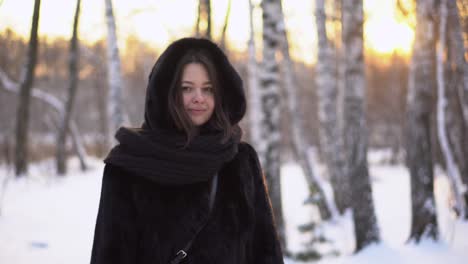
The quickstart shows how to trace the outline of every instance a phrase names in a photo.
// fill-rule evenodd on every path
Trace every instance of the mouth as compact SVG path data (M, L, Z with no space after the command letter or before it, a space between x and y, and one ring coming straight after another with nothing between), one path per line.
M205 112L207 111L204 109L188 109L188 112L193 115L199 115L204 113Z

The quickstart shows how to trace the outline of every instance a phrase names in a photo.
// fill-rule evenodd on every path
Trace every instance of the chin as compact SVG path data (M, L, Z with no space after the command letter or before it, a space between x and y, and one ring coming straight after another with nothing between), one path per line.
M201 126L207 123L209 121L207 120L192 120L193 124L196 126Z

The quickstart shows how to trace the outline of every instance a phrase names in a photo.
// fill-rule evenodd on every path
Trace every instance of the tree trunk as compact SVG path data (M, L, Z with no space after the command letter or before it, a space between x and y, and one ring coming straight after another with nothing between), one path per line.
M313 165L308 157L307 149L309 148L308 144L305 139L303 132L303 118L298 105L298 85L296 77L294 73L294 66L289 53L289 46L287 34L285 27L285 22L282 8L280 5L280 22L282 26L279 27L279 36L281 52L283 56L283 61L281 64L284 75L284 91L288 100L287 104L289 112L290 118L289 120L292 131L292 140L293 152L295 157L301 166L305 174L309 186L310 196L315 198L314 201L318 206L322 219L336 218L338 216L335 204L332 197L326 195L325 187L319 184L325 182L319 180L315 174L313 169Z
M206 17L207 23L206 36L208 39L212 39L212 33L211 16L211 1L209 0L204 0L206 9Z
M68 92L68 97L65 106L65 112L60 123L58 134L57 150L56 155L57 168L57 172L60 176L66 174L67 169L66 164L66 140L69 127L69 123L72 115L73 106L77 88L78 80L78 62L79 58L78 35L78 27L80 11L81 0L77 0L73 29L72 37L70 43L69 71L70 77L70 82Z
M205 38L212 39L211 18L211 1L209 0L199 0L198 13L196 25L196 36ZM202 33L200 29L200 25L203 19L206 23L206 28L204 32Z
M232 0L229 0L227 9L225 19L222 30L220 44L221 49L226 52L226 34L227 28L229 21L229 16L230 18Z
M198 2L198 6L197 19L195 25L195 35L196 37L200 37L200 25L202 9L202 0L199 0Z
M450 74L450 78L446 86L451 96L447 106L454 114L448 117L447 131L449 134L449 138L452 144L455 160L459 167L462 180L464 187L465 219L468 219L468 193L466 189L468 185L468 164L465 157L468 157L468 93L467 89L468 85L468 65L465 59L465 52L462 33L460 23L460 15L456 4L456 0L449 0L447 3L447 21L448 55L448 70Z
M433 4L433 0L417 0L416 5L416 34L414 43L411 63L408 89L407 106L408 115L407 124L408 133L406 142L407 162L409 168L411 181L412 215L412 222L409 240L418 242L423 238L429 238L437 240L438 236L436 213L434 199L434 186L432 152L430 128L431 127L430 120L433 102L434 81L435 47L435 25L432 20L431 15Z
M259 142L261 141L260 130L261 130L260 125L262 117L261 116L262 112L259 86L258 73L258 67L256 59L256 52L254 35L253 18L253 9L252 0L249 0L249 15L250 31L250 35L248 43L248 80L249 102L249 107L248 116L249 114L250 141L255 147L256 149L260 149Z
M15 166L15 175L18 177L24 176L27 172L28 158L28 136L30 109L30 103L31 91L34 81L35 69L37 61L38 45L38 32L39 22L40 6L41 0L35 0L32 21L28 51L27 60L25 68L21 73L20 81L21 85L18 103L16 126L16 135Z
M279 83L279 73L278 64L275 57L278 48L279 32L281 26L280 21L281 4L280 0L262 0L263 20L263 60L261 78L261 97L262 111L261 130L260 157L268 185L270 197L272 204L278 233L283 249L287 249L286 245L284 221L282 207L280 179L280 108Z
M460 14L458 10L456 0L450 0L447 2L448 14L448 20L450 27L449 32L449 36L451 44L455 54L454 58L455 62L455 66L458 80L460 83L458 91L459 95L460 103L462 106L463 112L463 116L466 124L468 124L468 63L466 62L465 55L466 49L464 45L463 36L463 32L461 27L460 18Z
M109 90L105 89L105 85L100 78L101 74L105 74L105 69L100 67L97 72L93 74L94 76L94 85L95 89L94 90L96 93L95 102L97 105L98 111L99 129L100 135L98 155L101 157L107 154L108 151L111 147L109 139L108 141L108 136L110 132L110 127L109 120L107 117L107 110L109 102L105 99L108 98Z
M116 131L124 122L124 116L122 92L123 86L121 74L121 65L118 46L115 21L113 13L112 0L105 0L106 8L106 15L108 35L107 38L107 48L108 78L108 86L109 90L108 97L108 107L107 111L109 123L108 145L112 145L114 141L114 135Z
M336 78L336 72L335 63L332 45L327 36L326 25L325 0L317 0L315 15L317 28L318 50L318 58L316 66L316 81L319 107L320 133L320 141L322 152L324 153L325 161L332 185L336 206L341 214L349 207L350 195L349 182L345 176L344 169L343 144L339 129L337 109L338 89Z
M446 89L447 83L445 80L445 68L444 57L446 50L446 46L447 40L446 36L447 28L447 0L440 0L439 43L437 53L437 79L438 89L437 112L438 136L445 161L447 173L451 183L455 198L455 208L463 219L465 216L465 207L464 198L465 188L461 179L460 171L457 164L456 164L452 149L449 143L446 126L446 115L453 115L454 113L448 109L446 94L451 92L451 88ZM451 96L449 93L447 97Z
M379 235L373 203L371 186L367 162L367 133L365 113L364 109L366 104L365 99L365 86L364 65L363 42L363 7L362 0L348 0L343 2L343 42L345 61L344 78L345 82L344 97L344 118L345 122L344 127L345 134L344 141L346 148L347 173L351 183L351 208L352 206L356 241L356 253L372 243L379 242Z
M468 155L468 64L465 58L465 50L463 38L463 33L460 21L460 13L457 7L457 0L450 0L447 2L448 14L448 32L450 61L452 77L452 82L455 87L457 95L456 97L459 102L451 101L449 106L458 105L461 113L461 120L457 119L456 123L460 124L457 130L458 134L464 139L460 141L453 140L454 152L460 169L462 180L465 186L468 186L468 164L465 159ZM465 216L468 220L468 196L468 192L465 190L464 198L466 207L465 210Z
M406 73L405 66L402 62L401 56L396 53L392 54L392 64L393 66L390 75L391 76L390 80L391 84L390 89L390 96L394 99L392 103L389 108L390 115L389 116L389 120L392 124L391 128L391 132L389 140L391 143L391 151L390 164L395 165L401 162L400 158L402 151L403 144L402 142L403 135L403 131L404 115L400 114L404 112L404 102L399 99L403 98L403 92L401 87L404 86L404 77L402 73L404 71Z
M86 154L86 150L85 150L83 141L81 136L75 123L71 123L70 125L70 129L72 136L72 141L74 150L75 150L80 161L80 167L82 171L86 171L88 168L85 158Z
M53 95L33 87L32 92L32 97L44 103L52 108L55 112L57 116L64 116L65 107L61 101ZM85 149L83 144L75 122L72 119L70 122L72 139L75 145L76 144L75 148L81 164L84 171L87 167L85 159L86 154L84 150ZM10 92L17 94L19 94L19 85L8 78L4 71L0 70L0 83L2 83L1 87ZM58 128L59 120L58 117L55 121Z

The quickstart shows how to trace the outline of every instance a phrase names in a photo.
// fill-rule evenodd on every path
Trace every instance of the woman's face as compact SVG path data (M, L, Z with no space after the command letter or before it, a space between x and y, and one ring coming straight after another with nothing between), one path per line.
M189 63L184 67L181 80L182 94L184 109L195 126L200 126L206 123L211 117L213 113L215 105L214 96L212 85L209 75L206 69L202 64L196 63Z

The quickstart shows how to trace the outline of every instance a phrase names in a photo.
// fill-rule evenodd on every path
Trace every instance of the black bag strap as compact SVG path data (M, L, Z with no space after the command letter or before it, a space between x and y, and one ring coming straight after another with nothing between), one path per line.
M214 204L216 193L218 182L218 175L216 174L212 179L211 183L211 187L209 201L209 212L210 214L206 221L199 227L193 236L191 240L187 243L185 247L177 252L176 256L171 260L170 264L177 264L181 263L182 260L187 257L188 253L187 253L190 249L194 241L197 236L202 230L208 224Z

